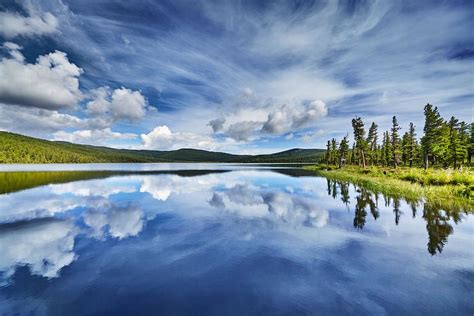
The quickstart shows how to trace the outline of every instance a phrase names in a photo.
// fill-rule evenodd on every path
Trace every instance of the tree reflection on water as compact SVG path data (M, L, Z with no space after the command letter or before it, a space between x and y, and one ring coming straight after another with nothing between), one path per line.
M410 207L412 211L412 217L415 218L421 210L422 212L422 217L425 221L428 238L427 250L432 255L442 252L448 240L448 236L454 232L453 223L458 224L464 219L463 215L467 215L469 208L462 204L458 204L451 201L426 201L422 199L403 199L399 197L390 196L381 192L373 192L367 189L348 182L327 179L327 185L328 195L335 199L339 197L344 204L350 209L350 200L351 200L349 187L352 185L356 194L355 198L353 227L361 231L366 223L366 219L369 210L375 221L380 215L378 204L380 196L384 199L384 207L393 207L395 225L399 225L403 213L401 210L401 201L404 200Z

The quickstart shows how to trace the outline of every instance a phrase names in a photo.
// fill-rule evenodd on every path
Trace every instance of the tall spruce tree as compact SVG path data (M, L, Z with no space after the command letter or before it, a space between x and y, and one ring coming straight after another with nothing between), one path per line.
M349 149L349 144L348 135L346 135L341 141L339 147L338 155L339 161L339 167L340 169L345 162L346 161Z
M331 147L331 143L328 139L327 143L326 148L327 146L326 150L325 157L324 159L326 164L329 165L330 161Z
M354 136L354 139L356 143L356 148L359 154L360 154L360 158L359 165L361 164L365 169L366 165L366 155L365 151L367 146L365 138L365 133L364 124L361 118L359 117L355 117L357 118L352 119L352 124Z
M400 161L401 155L401 143L398 131L401 129L401 128L398 123L396 116L393 116L392 121L391 136L391 140L392 152L393 158L392 158L395 169L398 165Z
M409 141L409 132L407 131L403 134L401 144L401 152L402 152L401 156L401 160L404 166L406 166L407 165L409 149L410 148Z
M385 131L384 134L384 144L382 149L383 153L383 159L384 165L388 166L391 165L392 157L392 148L390 140L390 135L388 131Z
M472 162L472 157L474 154L474 122L470 124L470 134L468 146L468 162L470 166Z
M433 163L435 160L435 156L437 143L440 139L441 130L443 125L443 120L440 115L437 108L432 105L428 103L424 108L425 121L424 130L424 135L421 140L423 152L424 165L425 169L428 169L430 159Z
M416 138L415 125L411 122L410 122L408 134L408 155L409 167L411 168L413 164L413 162L416 158L416 154L417 144Z
M370 164L374 165L377 164L377 146L378 134L377 130L378 126L375 122L372 122L371 126L370 126L367 139L368 149L368 156Z
M355 164L357 161L356 145L355 142L353 142L352 147L350 154L350 162L351 164Z
M452 116L448 123L449 131L449 162L455 170L458 166L462 166L463 163L467 156L468 139L467 134L467 124L464 122L459 122L459 120Z
M330 163L334 165L337 164L337 142L335 138L332 138L331 142L330 159Z
M458 157L460 146L461 146L458 132L459 126L459 121L453 116L448 123L449 129L449 150L450 148L449 157L449 162L452 163L454 169L458 168L457 167L458 160L459 156Z
M462 121L461 123L460 121L460 127L459 131L463 150L463 155L462 162L460 163L465 163L463 162L469 163L468 159L469 155L470 147L470 124L465 123L467 122Z

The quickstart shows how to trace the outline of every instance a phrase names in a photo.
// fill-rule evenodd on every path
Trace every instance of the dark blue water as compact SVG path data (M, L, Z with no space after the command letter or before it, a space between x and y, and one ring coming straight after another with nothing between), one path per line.
M128 174L101 175L93 179L44 185L0 195L0 315L250 315L407 314L472 315L474 311L474 228L472 216L456 205L446 206L383 196L355 186L293 171L241 169L227 172Z

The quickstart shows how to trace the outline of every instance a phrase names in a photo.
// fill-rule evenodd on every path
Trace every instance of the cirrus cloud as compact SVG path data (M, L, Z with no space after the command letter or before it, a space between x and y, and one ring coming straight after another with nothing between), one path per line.
M48 12L40 15L23 16L19 14L11 12L0 12L0 34L6 38L13 38L20 35L29 36L48 34L55 32L58 26L58 20L54 15Z

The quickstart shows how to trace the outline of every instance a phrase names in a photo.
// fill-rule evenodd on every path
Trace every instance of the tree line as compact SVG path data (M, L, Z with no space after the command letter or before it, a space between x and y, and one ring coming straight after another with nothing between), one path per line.
M368 165L379 166L391 166L396 167L401 165L412 167L417 166L426 168L433 166L446 168L451 166L455 169L462 168L463 165L470 164L474 150L474 123L467 123L452 116L448 121L442 118L436 106L428 104L424 108L425 119L422 138L418 139L415 125L411 121L405 133L400 137L401 129L397 117L393 116L391 129L382 133L379 138L378 125L372 121L366 137L365 124L361 117L356 116L352 121L354 141L350 149L348 133L340 142L334 138L328 140L325 154L322 160L323 162L341 167L345 164L359 165L364 168Z

